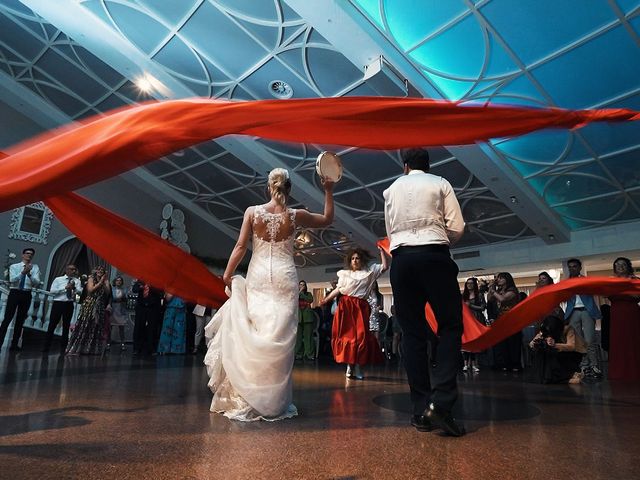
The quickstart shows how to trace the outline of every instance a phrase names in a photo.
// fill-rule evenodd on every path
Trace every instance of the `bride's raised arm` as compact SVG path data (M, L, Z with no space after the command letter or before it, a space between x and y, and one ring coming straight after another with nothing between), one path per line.
M325 191L325 196L324 213L320 214L312 213L306 210L298 210L296 213L296 223L301 226L315 228L330 226L333 221L334 213L333 190L334 184L335 183L327 180L321 180Z
M244 214L243 220L238 239L229 258L223 277L224 284L231 287L231 278L235 271L238 265L243 259L246 253L252 230L252 224L254 207L248 207Z

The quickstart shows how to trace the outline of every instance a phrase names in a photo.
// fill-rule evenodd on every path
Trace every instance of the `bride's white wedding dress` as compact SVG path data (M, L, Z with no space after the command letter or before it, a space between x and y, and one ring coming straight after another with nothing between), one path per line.
M297 409L292 403L292 373L298 316L298 282L293 257L295 222L295 210L290 209L278 214L268 213L263 206L255 206L253 217L253 251L246 280L240 276L233 276L230 298L218 311L206 327L205 332L208 349L204 360L210 379L208 385L214 393L210 411L222 413L229 418L242 421L275 420L297 416Z

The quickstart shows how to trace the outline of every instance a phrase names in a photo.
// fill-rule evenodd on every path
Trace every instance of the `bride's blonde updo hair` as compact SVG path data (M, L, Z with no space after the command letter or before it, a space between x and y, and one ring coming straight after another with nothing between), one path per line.
M291 182L289 178L289 174L287 170L282 168L275 168L269 173L268 180L268 191L270 195L279 205L284 206L286 205L287 199L291 189Z

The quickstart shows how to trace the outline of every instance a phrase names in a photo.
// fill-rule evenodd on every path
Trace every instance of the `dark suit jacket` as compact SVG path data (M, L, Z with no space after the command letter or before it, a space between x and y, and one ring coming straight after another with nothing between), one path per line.
M141 309L156 309L160 312L162 305L162 300L164 296L163 291L154 287L150 288L149 294L146 298L143 296L144 282L136 282L132 287L132 292L138 294L136 301L136 312Z

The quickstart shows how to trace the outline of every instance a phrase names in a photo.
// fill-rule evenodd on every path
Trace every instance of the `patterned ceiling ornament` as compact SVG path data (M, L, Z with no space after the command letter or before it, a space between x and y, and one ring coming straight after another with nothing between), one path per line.
M168 203L163 206L162 213L162 217L163 219L160 224L160 237L166 240L180 248L185 252L190 253L190 247L187 242L188 238L184 222L185 216L183 211L175 208L171 203Z

